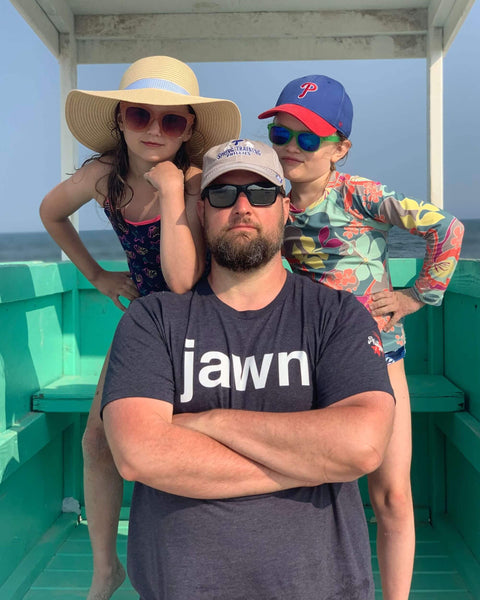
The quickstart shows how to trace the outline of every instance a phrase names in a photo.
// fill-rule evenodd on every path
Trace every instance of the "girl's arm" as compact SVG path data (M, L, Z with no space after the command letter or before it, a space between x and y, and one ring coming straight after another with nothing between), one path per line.
M380 292L373 295L372 315L392 312L393 316L388 325L389 328L405 315L416 311L425 304L440 305L457 264L460 254L464 228L463 224L453 216L432 204L418 201L383 190L378 212L383 221L407 230L411 233L424 238L427 245L422 269L412 288L393 292Z
M196 212L196 203L200 195L201 170L191 166L185 175L170 161L159 163L145 174L145 178L158 190L161 220L160 254L161 258L162 272L169 288L176 293L183 293L191 289L201 276L205 267L205 253L202 232Z
M78 233L68 218L90 200L98 197L98 193L95 188L98 180L108 173L109 165L95 161L84 166L68 179L61 183L51 190L43 200L40 207L40 216L47 231L64 252L88 280L102 293L111 298L115 305L125 311L125 306L119 301L119 295L131 300L138 296L138 292L128 272L113 272L105 271L91 255L83 243Z

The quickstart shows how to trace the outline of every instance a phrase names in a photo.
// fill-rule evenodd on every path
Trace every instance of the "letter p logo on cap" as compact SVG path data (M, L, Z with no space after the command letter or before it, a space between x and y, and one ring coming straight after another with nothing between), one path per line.
M318 85L312 82L306 82L300 85L300 86L303 90L298 96L299 99L304 98L308 92L314 92L318 91Z

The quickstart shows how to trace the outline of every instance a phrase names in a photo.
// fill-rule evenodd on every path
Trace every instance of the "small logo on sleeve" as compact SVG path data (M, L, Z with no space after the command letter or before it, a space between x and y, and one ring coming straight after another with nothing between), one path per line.
M368 336L367 341L369 345L376 355L381 356L384 354L383 346L379 335L375 333L371 334L373 335Z

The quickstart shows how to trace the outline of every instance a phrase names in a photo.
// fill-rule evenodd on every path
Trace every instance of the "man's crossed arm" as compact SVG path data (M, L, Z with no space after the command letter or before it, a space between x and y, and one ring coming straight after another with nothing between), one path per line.
M394 404L390 394L377 391L352 396L323 409L286 413L269 413L222 409L173 416L172 404L149 398L124 398L107 404L103 412L106 433L117 468L123 477L169 493L200 499L226 498L273 492L295 487L319 485L324 483L350 481L376 469L381 463L391 432Z

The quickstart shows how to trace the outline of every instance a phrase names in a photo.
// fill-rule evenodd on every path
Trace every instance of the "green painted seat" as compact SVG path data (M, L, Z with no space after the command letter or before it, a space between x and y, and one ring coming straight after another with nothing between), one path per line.
M96 389L97 379L96 375L83 376L76 375L61 377L34 393L32 397L32 410L50 413L88 413ZM435 413L454 412L464 410L465 406L464 392L442 375L415 374L407 376L411 399L411 412Z

